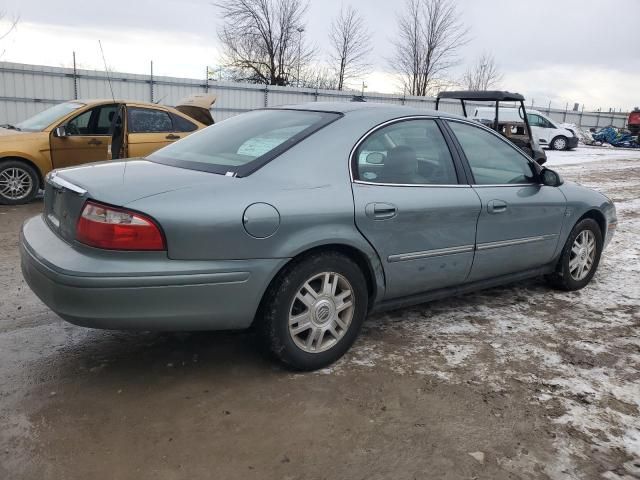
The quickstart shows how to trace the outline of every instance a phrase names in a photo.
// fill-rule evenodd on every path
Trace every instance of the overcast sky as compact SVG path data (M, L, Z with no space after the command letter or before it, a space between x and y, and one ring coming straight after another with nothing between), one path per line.
M640 103L640 0L620 0L612 2L597 0L456 0L463 21L469 28L472 41L461 50L461 65L450 74L457 78L484 51L492 53L505 77L500 87L522 93L538 105L551 103L557 107L578 102L590 109L604 108L628 109ZM81 0L0 0L0 9L20 18L18 29L2 42L1 50L6 50L0 60L59 66L71 66L72 50L76 51L79 65L85 68L103 68L97 40L102 40L108 64L112 70L146 74L152 59L156 75L204 78L206 65L217 66L219 59L219 46L216 33L219 22L216 8L207 0L111 0L107 1ZM350 4L361 11L373 33L374 48L371 60L375 69L366 79L368 91L399 92L399 87L390 72L387 59L393 54L391 42L396 32L396 19L404 4L403 0L311 0L307 18L307 37L321 52L326 48L328 26L342 4Z

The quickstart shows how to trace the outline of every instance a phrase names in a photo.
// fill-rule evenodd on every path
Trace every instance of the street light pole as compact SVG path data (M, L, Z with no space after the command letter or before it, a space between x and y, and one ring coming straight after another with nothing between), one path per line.
M298 26L297 31L299 34L298 52L297 71L297 77L296 86L299 87L300 85L300 79L301 57L301 50L302 34L305 30L304 27L299 27Z

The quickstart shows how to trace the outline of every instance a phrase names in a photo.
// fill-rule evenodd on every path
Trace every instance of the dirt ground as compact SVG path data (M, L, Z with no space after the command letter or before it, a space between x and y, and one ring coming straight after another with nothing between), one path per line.
M593 283L579 293L554 292L537 280L370 317L352 351L333 367L312 374L292 374L258 355L253 337L247 333L168 334L107 332L85 329L65 323L48 310L28 289L20 272L17 246L20 223L41 210L41 202L19 207L0 207L0 479L507 479L640 479L640 170L640 152L582 160L578 153L553 154L550 161L567 178L601 190L616 201L620 223L618 232L605 254Z

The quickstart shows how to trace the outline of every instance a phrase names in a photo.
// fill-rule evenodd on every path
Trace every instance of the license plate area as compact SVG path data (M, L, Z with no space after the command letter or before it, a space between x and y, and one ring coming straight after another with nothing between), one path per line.
M51 185L50 184L50 189L49 204L47 210L47 217L49 221L55 228L60 229L60 219L62 218L63 210L64 190L61 188L57 188Z

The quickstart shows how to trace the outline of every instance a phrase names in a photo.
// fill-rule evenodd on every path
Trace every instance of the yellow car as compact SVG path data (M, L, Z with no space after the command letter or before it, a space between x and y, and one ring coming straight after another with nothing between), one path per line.
M30 202L42 187L45 176L52 169L111 159L144 156L214 122L209 108L215 101L215 96L202 94L189 97L173 108L146 102L107 100L76 100L58 104L16 125L3 125L0 129L0 204L18 204Z

